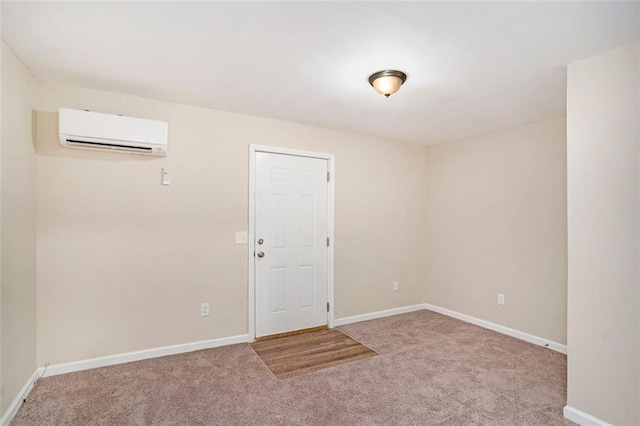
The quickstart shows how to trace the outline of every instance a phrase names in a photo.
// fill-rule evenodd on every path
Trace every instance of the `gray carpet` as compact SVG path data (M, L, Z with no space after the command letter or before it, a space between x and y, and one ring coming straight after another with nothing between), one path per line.
M247 344L242 344L137 362L41 379L13 421L11 426L34 425L427 425L573 425L561 416L566 400L566 356L546 349L428 311L427 310L339 327L342 331L378 352L377 356L278 381Z

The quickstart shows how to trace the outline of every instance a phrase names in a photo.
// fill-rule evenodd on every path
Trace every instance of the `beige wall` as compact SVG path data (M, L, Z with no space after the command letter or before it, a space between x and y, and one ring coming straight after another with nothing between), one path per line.
M568 80L568 211L569 224L568 343L568 405L614 424L639 424L640 420L638 411L639 393L639 260L639 149L640 43L635 43L569 65Z
M336 155L336 187L335 298L336 318L425 302L425 195L421 189L425 178L425 151L423 147L297 124L98 91L67 87L41 81L39 87L38 143L38 363L58 363L148 348L247 333L247 246L234 244L234 232L248 228L248 146L252 143L331 153ZM61 147L57 138L57 108L61 107L80 108L169 121L169 155L165 158L143 158L129 155L80 151ZM160 185L161 167L172 168L172 185L167 187ZM211 317L199 317L200 302L211 302ZM392 292L392 281L400 281L400 292Z
M556 341L564 344L566 317L566 218L565 131L563 118L460 142L427 148L303 125L43 82L39 83L38 150L38 363L58 363L148 348L247 333L247 286L246 245L234 245L234 231L247 230L248 144L253 143L333 153L336 157L336 318L420 303L425 301ZM57 138L57 113L59 107L81 108L165 120L170 124L170 156L159 159L107 153L92 153L60 147ZM160 168L172 167L172 186L160 186ZM200 318L199 303L211 302L212 316ZM499 308L495 301L498 290L507 294L507 305ZM391 292L392 281L400 281L400 292Z
M565 118L559 118L462 141L429 147L426 185L427 199L427 301L432 304L564 344L566 340L566 258L567 254L566 227L566 143ZM497 305L497 293L506 294L505 306Z
M1 219L0 224L1 244L1 349L0 368L2 373L0 386L1 392L0 415L5 412L36 368L36 167L34 124L33 120L36 106L36 81L30 73L8 47L2 41L2 94L1 191Z

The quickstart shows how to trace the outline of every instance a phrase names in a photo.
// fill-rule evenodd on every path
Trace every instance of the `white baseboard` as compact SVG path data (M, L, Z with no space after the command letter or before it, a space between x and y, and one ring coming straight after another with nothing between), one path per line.
M565 354L567 354L567 346L553 341L529 334L497 324L431 304L425 303L421 304L413 305L381 311L341 318L335 320L335 326L339 326L364 321L386 317L426 309L439 313L470 323L513 337Z
M424 304L426 309L439 313L498 332L513 337L526 341L533 344L548 348L560 353L567 354L567 346L559 343L526 333L510 328L484 320L464 314L434 305L428 304Z
M364 321L386 317L390 316L422 310L427 309L426 304L418 304L414 305L396 308L364 314L341 318L334 321L334 325L338 326Z
M178 354L228 345L250 342L249 334L243 334L228 337L189 343L137 351L72 362L52 365L44 369L42 376L45 377L96 368L170 355ZM426 309L449 316L514 337L566 354L567 346L506 327L430 304L424 303L336 319L334 325L338 326L412 312Z
M248 334L227 337L189 343L162 347L119 354L73 362L52 365L46 368L44 372L43 377L53 376L73 372L125 363L159 357L178 354L240 343L250 342Z
M610 426L612 425L586 413L582 411L571 407L567 405L563 409L563 413L564 417L573 422L578 424L582 426Z
M18 411L22 404L24 399L26 399L29 394L42 374L42 369L38 368L34 372L26 383L17 395L0 420L0 426L8 426Z

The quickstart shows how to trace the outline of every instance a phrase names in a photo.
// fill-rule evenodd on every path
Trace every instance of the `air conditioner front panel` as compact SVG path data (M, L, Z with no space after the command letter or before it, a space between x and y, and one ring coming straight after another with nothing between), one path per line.
M63 146L75 148L130 152L151 155L166 155L167 143L168 123L159 121L128 117L117 115L62 108L59 111L59 131L60 141Z

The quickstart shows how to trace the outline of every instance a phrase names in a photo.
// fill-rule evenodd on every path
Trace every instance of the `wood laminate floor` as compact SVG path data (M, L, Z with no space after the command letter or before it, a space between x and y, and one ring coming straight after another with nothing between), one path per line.
M256 342L250 345L256 353L279 380L366 358L377 356L376 352L336 329L329 329L288 336L275 339Z

